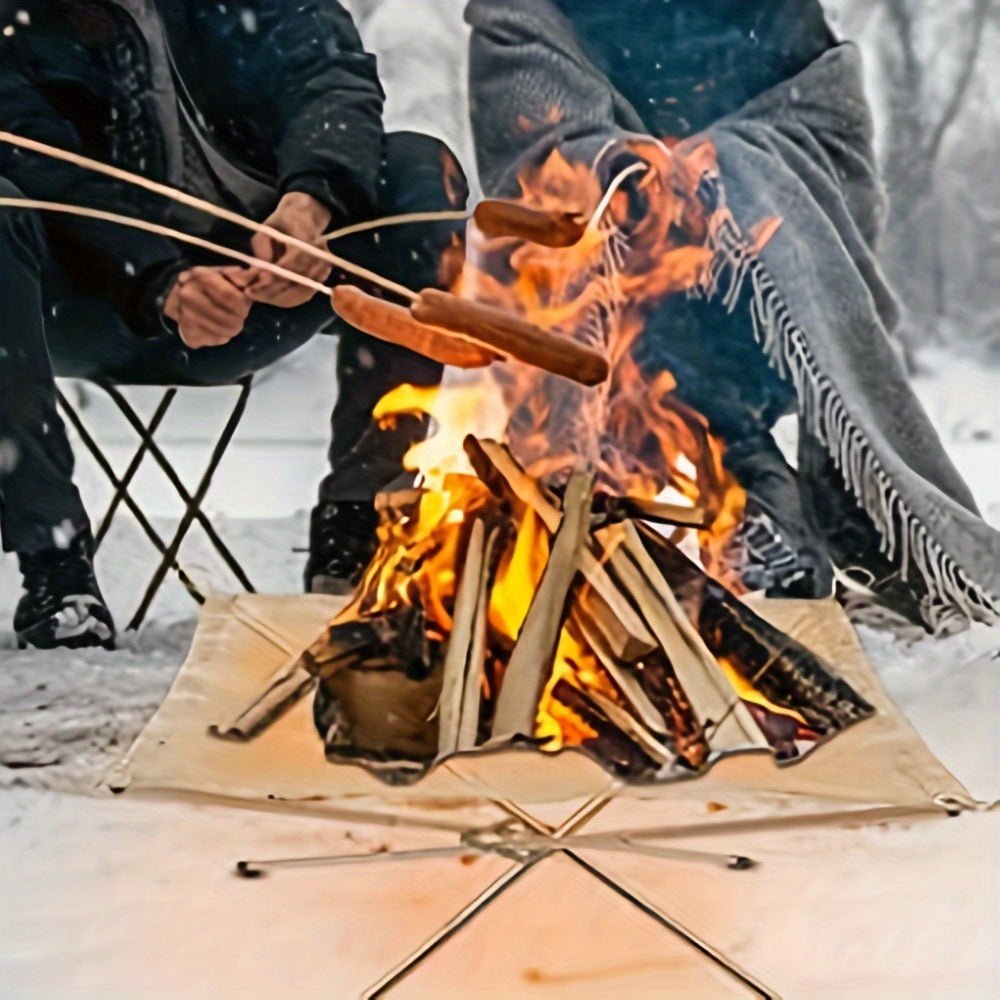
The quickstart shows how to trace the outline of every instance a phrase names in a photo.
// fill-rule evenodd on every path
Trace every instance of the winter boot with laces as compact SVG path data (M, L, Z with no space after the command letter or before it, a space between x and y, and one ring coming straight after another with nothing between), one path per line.
M20 649L30 646L41 649L101 647L114 649L116 632L112 616L106 605L95 576L93 561L94 542L89 528L78 533L65 548L54 548L31 554L18 554L24 590L15 612L14 627Z
M309 552L304 582L306 592L336 595L350 594L359 581L365 569L376 551L378 516L371 501L327 501L321 503L312 511Z

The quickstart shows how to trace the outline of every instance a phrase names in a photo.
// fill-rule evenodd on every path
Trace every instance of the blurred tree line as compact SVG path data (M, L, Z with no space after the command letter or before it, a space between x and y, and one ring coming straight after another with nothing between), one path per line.
M1000 66L1000 4L995 0L826 0L836 32L859 43L864 54L868 88L875 109L879 158L890 197L890 213L882 250L886 269L907 312L900 337L910 349L930 344L942 344L1000 356L1000 188L997 161L1000 156Z

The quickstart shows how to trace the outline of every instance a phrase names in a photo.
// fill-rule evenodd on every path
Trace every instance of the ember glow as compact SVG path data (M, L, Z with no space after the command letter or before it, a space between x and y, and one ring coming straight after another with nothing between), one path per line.
M739 578L725 556L743 515L744 494L723 466L723 443L711 435L704 419L674 398L671 372L644 373L631 355L649 309L669 295L698 294L714 256L708 245L720 206L704 196L703 185L717 176L712 146L704 142L674 148L646 141L608 149L603 156L615 165L604 183L601 170L569 163L557 152L522 178L518 213L490 205L487 235L473 225L453 294L496 307L604 354L612 372L606 383L592 388L510 360L483 370L449 372L441 389L400 388L381 401L374 416L384 424L411 413L429 415L432 432L405 459L418 481L414 491L383 497L378 550L340 624L419 608L430 643L443 652L460 629L470 651L466 675L478 712L475 745L498 738L490 728L509 665L550 567L567 482L582 469L594 473L594 483L585 554L603 575L626 537L621 524L596 524L601 504L619 498L665 503L701 512L700 527L668 526L660 531L698 558L711 576L739 594ZM654 641L620 668L586 609L607 600L578 562L580 569L545 647L534 652L551 666L538 688L533 732L520 732L550 751L602 741L614 758L626 742L654 768L671 759L698 768L708 757L708 739L674 670ZM731 704L713 720L717 729L739 705L790 721L794 734L814 740L824 727L811 727L795 709L772 702L737 665L719 656L713 666ZM518 478L498 488L474 461L466 441L503 443ZM482 578L480 613L457 621L473 535ZM546 215L558 221L558 233L546 245L503 233L505 213L519 226L544 227ZM652 714L658 718L666 746L656 742L646 724ZM635 617L634 596L621 598L617 613ZM644 676L653 677L649 691L623 675ZM765 241L776 225L768 223L754 235ZM449 695L446 676L440 710Z

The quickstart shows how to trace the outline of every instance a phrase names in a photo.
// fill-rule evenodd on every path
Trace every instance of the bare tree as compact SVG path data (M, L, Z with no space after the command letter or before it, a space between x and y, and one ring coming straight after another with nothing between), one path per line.
M873 85L882 114L880 149L883 171L892 202L884 250L886 266L907 307L907 339L914 343L934 338L946 309L942 241L943 228L947 225L938 188L940 159L947 136L962 112L980 61L988 20L998 12L994 0L842 0L836 3L845 35L858 38L864 48Z

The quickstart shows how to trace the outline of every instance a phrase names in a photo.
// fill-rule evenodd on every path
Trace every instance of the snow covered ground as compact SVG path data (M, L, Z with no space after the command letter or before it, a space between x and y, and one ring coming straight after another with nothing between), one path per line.
M114 755L121 753L155 707L183 659L193 630L196 608L182 587L171 577L154 605L149 622L138 634L124 634L119 652L59 653L17 652L9 625L19 583L13 558L0 558L0 785L87 789ZM278 593L298 592L307 530L306 512L324 466L328 414L335 395L331 341L323 339L299 352L261 380L235 445L220 470L205 507L260 591ZM989 654L1000 655L1000 631L977 627L952 639L901 643L890 634L865 628L863 639L890 690L938 751L981 796L1000 797L1000 745L992 729L998 703L997 668ZM924 356L917 389L989 519L1000 526L1000 371L950 355ZM126 513L117 522L97 560L103 586L119 621L126 621L156 563L156 554ZM199 472L210 437L230 400L228 391L193 390L182 397L160 440L189 480ZM182 562L204 590L227 592L235 583L196 527L182 550ZM93 395L82 410L119 465L126 461L134 442L106 399ZM136 492L163 534L170 531L180 506L152 464L136 485ZM80 448L79 481L93 515L103 510L111 491ZM137 391L136 404L150 406L152 394Z
M95 812L92 793L107 765L122 753L160 701L182 661L193 633L196 609L175 579L165 585L142 632L124 636L117 653L18 653L8 627L19 587L13 558L0 557L0 909L37 924L37 940L44 941L43 896L71 892L76 861L65 856L69 844L86 851L88 837L101 837L111 823L124 824L143 807L116 802L114 816ZM308 509L324 465L329 413L335 396L333 342L321 338L260 378L238 437L220 469L205 506L260 590L278 593L299 591ZM888 633L864 628L861 636L885 684L939 756L980 798L1000 799L1000 741L996 733L1000 631L979 627L947 640L901 643ZM944 354L924 356L916 389L989 520L1000 527L1000 369ZM158 436L189 485L198 476L231 397L227 390L188 390ZM154 551L127 516L120 519L101 552L97 566L108 598L120 622L128 617L156 561ZM182 817L173 809L180 844L210 841L229 857L229 832L239 834L244 820L230 811L190 807ZM120 469L134 448L134 439L109 402L93 388L80 390L83 413ZM387 80L392 115L397 126L435 116L438 132L468 158L468 141L460 126L462 105L430 102L417 109L393 98L405 89ZM233 590L234 582L196 528L182 550L182 562L205 591ZM164 533L180 514L180 504L150 462L135 484L135 493ZM16 900L3 889L5 864L67 875L65 885L42 880L31 900ZM366 29L383 52L395 45L393 7L413 7L411 0L357 0L357 6L376 10ZM92 517L100 517L111 490L80 448L78 478ZM410 65L406 72L426 74L425 86L408 91L426 93L429 79L450 83L464 74L460 63L445 60L433 67ZM436 14L448 7L452 17L428 17L421 28L433 33L453 31L460 0L442 0L426 8ZM139 390L129 395L145 413L154 405L155 393ZM274 832L275 844L304 830L299 819L272 821L289 825L289 833ZM188 895L204 883L198 871L185 884ZM300 895L286 899L284 908L302 913ZM0 987L4 980L4 947L0 941ZM105 881L113 899L114 872Z

